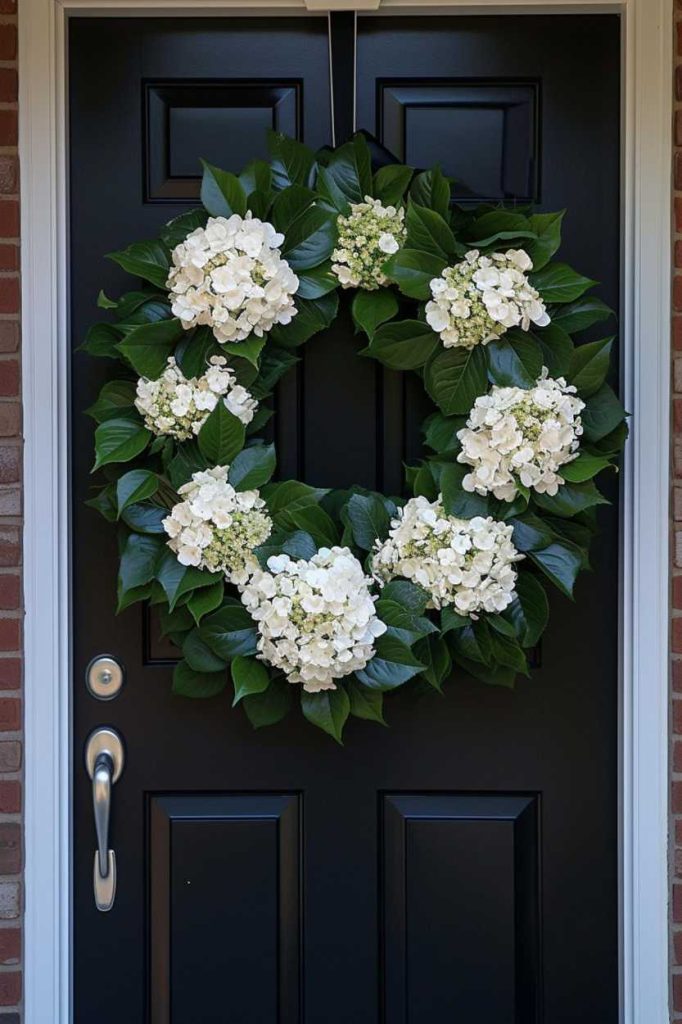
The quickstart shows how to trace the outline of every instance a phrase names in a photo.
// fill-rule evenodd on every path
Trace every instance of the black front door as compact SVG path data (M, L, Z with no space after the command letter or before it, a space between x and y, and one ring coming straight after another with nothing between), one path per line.
M170 695L173 649L159 640L154 620L136 606L115 617L116 539L83 503L88 494L93 429L81 411L94 400L106 370L83 355L73 356L73 482L75 1020L80 1024L548 1024L614 1024L617 1019L617 514L608 509L591 573L579 581L575 605L554 595L551 622L533 677L511 692L456 676L442 697L401 694L391 699L389 729L355 721L342 748L293 715L275 729L255 732L225 696L194 702ZM459 198L535 202L540 209L566 209L564 258L603 283L600 295L614 307L618 301L619 23L615 16L360 17L357 24L357 120L400 158L420 167L438 162L459 181ZM69 42L72 335L75 349L93 320L99 287L115 295L127 286L123 274L102 255L148 236L195 200L200 157L232 170L263 154L264 128L272 125L317 147L330 142L329 53L326 17L202 19L72 19ZM278 394L276 428L281 474L332 487L355 482L390 493L399 487L401 462L417 455L423 402L418 386L353 355L359 343L343 319L316 340ZM114 790L111 838L119 869L115 907L104 915L94 905L92 879L95 842L90 781L83 767L83 746L93 728L107 724L124 737L127 765ZM83 683L87 662L105 651L125 665L127 683L115 701L100 704Z

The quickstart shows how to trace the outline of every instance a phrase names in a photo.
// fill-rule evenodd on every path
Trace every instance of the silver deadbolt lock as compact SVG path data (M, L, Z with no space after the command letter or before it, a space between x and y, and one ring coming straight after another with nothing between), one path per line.
M124 749L120 736L112 728L102 727L94 731L87 740L85 751L85 765L92 782L92 793L97 845L94 858L93 877L95 903L98 910L105 912L113 907L116 890L116 859L114 850L109 848L109 829L112 787L119 779L124 766Z
M110 700L116 697L121 690L124 683L124 672L122 667L116 659L109 655L99 655L90 662L86 670L86 684L91 695L102 701Z

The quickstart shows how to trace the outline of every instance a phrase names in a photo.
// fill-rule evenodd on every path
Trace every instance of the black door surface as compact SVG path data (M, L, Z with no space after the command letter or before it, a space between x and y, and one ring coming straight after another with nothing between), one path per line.
M153 620L136 606L115 618L116 538L83 500L88 496L93 428L81 411L94 400L107 368L80 353L73 358L73 482L75 1019L80 1024L461 1024L613 1024L617 1018L617 513L607 509L591 572L578 583L576 604L554 595L551 621L533 677L510 692L457 676L442 697L399 694L390 700L390 729L354 721L343 748L293 715L273 729L255 732L225 697L193 702L170 695L173 650L159 641ZM614 308L618 302L619 22L615 16L491 17L360 17L357 46L357 125L374 133L400 158L423 168L437 161L461 182L459 197L535 202L541 210L567 209L562 256L602 284L600 294ZM293 19L72 19L69 39L72 337L75 348L95 318L98 288L115 295L126 286L125 276L102 255L147 236L195 201L200 157L233 170L264 151L264 128L273 125L315 147L331 142L327 19L308 16ZM424 401L418 386L352 355L359 345L344 319L315 342L278 393L276 428L281 474L328 487L357 482L389 493L399 487L400 462L417 454ZM90 783L83 766L83 745L92 728L113 725L124 738L128 762L113 794L112 845L118 858L118 892L113 910L100 914L93 902L92 861L95 845ZM127 683L116 700L104 705L87 693L83 680L88 660L106 651L125 664Z

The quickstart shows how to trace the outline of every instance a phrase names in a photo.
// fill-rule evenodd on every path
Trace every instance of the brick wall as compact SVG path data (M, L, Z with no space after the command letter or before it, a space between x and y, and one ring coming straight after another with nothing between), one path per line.
M671 956L671 1019L682 1021L682 6L679 0L675 7L676 48L675 53L674 134L674 214L673 218L674 256L672 344L673 352L673 412L672 509L674 527L672 569L672 600L673 614L671 634L672 727L671 846L670 868L672 889Z
M22 632L21 555L21 435L19 333L19 223L17 129L17 35L16 0L0 0L0 1024L20 1024L22 996L21 872L22 864L22 781L21 636Z

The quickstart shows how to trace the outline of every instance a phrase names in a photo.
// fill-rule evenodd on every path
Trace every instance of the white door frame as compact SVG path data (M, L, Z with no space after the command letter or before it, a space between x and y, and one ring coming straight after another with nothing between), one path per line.
M623 477L620 753L621 1024L668 1024L668 602L671 126L673 21L671 0L486 0L465 4L444 0L381 0L382 13L523 13L618 12L623 20L622 386L625 403L633 418ZM66 21L70 15L209 15L295 13L332 8L377 9L380 0L306 0L259 0L219 0L22 0L19 22L23 372L25 451L25 725L26 781L25 1024L71 1024L73 1011L71 997L70 725L72 676L70 654L68 376L66 150Z

